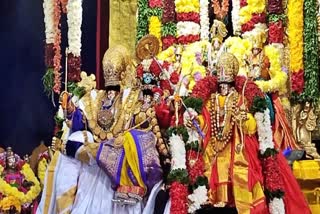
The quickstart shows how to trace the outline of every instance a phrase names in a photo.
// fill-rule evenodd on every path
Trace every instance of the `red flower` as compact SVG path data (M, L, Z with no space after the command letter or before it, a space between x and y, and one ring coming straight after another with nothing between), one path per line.
M188 35L186 36L182 35L184 36L179 36L177 39L179 44L187 44L195 42L200 40L200 35Z
M171 186L169 194L170 196L171 202L170 213L173 214L187 214L188 206L188 200L187 198L188 194L188 190L187 186L182 184L178 182L173 182Z
M162 7L162 0L149 0L149 7L152 8L158 7Z
M266 14L264 13L258 14L254 13L251 18L250 21L249 21L241 26L242 33L243 32L245 32L250 31L254 29L255 24L260 23L265 23L266 19Z
M167 61L164 61L162 65L163 69L167 70L168 71L171 64Z
M165 23L170 22L174 22L175 20L175 5L174 0L163 0L163 11L162 22Z
M176 71L172 73L170 77L170 79L171 83L176 84L179 82L179 75Z
M292 72L291 79L291 89L292 91L297 93L299 94L303 92L304 86L304 71L302 70L297 71L299 72Z
M240 6L241 8L247 6L247 0L240 0Z
M210 94L216 92L217 90L217 80L216 76L206 76L206 77L198 81L194 87L192 91L192 96L198 98L202 99L203 101L207 100L210 96Z
M153 87L152 90L153 94L154 94L158 93L161 97L163 95L163 91L159 88L157 87Z
M68 81L75 82L79 82L81 78L80 79L81 65L81 58L80 56L76 57L71 53L69 54L68 55L68 72L67 77Z
M161 71L161 69L159 65L155 59L154 58L149 68L151 73L152 73L157 77L160 75Z
M165 37L162 37L163 48L164 50L176 43L176 38L174 36L170 35L169 35Z
M204 161L202 155L193 150L188 150L187 153L188 160L187 161L187 166L188 174L192 185L193 184L194 184L199 176L202 176L204 171Z
M200 23L200 14L195 12L190 12L186 13L177 13L177 21L191 21L196 23Z
M171 92L169 93L172 93L172 89L170 85L170 82L167 80L160 80L160 88L163 90L167 90Z
M277 21L279 22L273 22L269 23L269 31L268 36L269 34L269 43L283 43L284 32L283 25L282 21Z
M51 42L50 44L46 44L45 47L45 64L47 68L52 68L54 66L53 63L54 51L53 46L54 46Z
M283 190L283 181L280 177L280 168L278 164L277 163L277 156L271 156L263 160L263 171L265 179L265 188L272 192L276 192L278 190Z
M143 66L140 64L139 64L136 69L137 77L142 78L143 76L144 71L143 70Z
M257 85L251 80L246 81L246 77L241 76L237 76L235 79L235 88L238 93L242 94L242 90L246 82L246 87L245 90L244 94L248 102L248 104L250 107L253 103L253 101L256 96L263 97L265 97L264 96L263 92L259 89Z
M282 5L282 1L276 0L269 0L268 3L268 12L271 14L281 14L283 12Z

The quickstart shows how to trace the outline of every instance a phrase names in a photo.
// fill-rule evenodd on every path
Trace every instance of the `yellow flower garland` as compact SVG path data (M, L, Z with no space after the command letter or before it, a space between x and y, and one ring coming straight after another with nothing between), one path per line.
M200 5L199 0L175 0L175 4L176 8L175 9L177 13L183 13L194 12L199 13L200 11Z
M266 3L265 0L247 0L247 4L246 6L241 8L239 12L240 22L240 24L244 24L248 22L251 18L253 13L261 13L265 11L265 7Z
M303 59L303 6L303 0L289 0L288 3L288 34L290 53L290 71L293 72L297 72L301 69L304 70Z
M42 188L44 184L44 182L46 171L48 164L46 158L43 157L39 160L38 165L38 177L40 181Z
M19 213L21 212L21 205L19 201L16 197L12 196L7 196L9 197L4 197L0 202L0 209L4 211L6 211L10 210L11 206L14 206Z
M287 81L287 77L286 73L282 71L281 66L280 55L280 51L276 48L271 45L267 45L269 46L265 46L264 50L265 54L268 58L270 63L269 73L270 77L270 80L266 81L263 80L255 81L259 88L264 92L274 92L279 91L280 96L281 95L287 93L286 83Z
M40 184L38 180L35 176L29 164L25 163L22 167L22 168L21 172L23 176L24 174L25 180L35 183L34 184L26 194L25 194L21 192L15 187L10 186L7 182L0 178L0 192L4 195L8 197L12 196L18 199L20 203L20 204L31 203L32 203L34 199L38 196L41 191ZM5 169L1 166L0 165L0 175L3 171Z
M149 34L154 35L159 41L160 47L160 51L162 46L161 35L161 20L156 16L151 16L149 20Z

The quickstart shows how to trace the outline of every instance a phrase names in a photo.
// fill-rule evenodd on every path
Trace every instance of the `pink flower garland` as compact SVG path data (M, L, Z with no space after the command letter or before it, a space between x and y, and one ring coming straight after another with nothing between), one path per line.
M60 93L61 87L61 72L60 74L61 66L61 46L60 48L61 40L60 21L61 13L61 9L60 0L54 0L54 27L55 31L54 48L54 55L53 59L54 71L54 82L53 91L58 94Z

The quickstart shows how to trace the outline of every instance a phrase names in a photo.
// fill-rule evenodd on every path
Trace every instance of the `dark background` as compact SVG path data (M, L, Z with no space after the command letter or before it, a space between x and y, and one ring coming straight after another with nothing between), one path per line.
M0 90L0 146L4 148L8 146L12 146L15 152L21 155L30 154L35 147L39 145L42 139L48 145L50 144L54 125L53 117L56 110L54 108L50 100L43 92L44 90L41 79L45 72L44 59L44 49L45 39L42 0L0 0ZM95 73L96 41L96 0L83 0L82 46L82 65L82 70L86 71L90 73ZM67 42L66 37L66 17L62 17L63 53Z

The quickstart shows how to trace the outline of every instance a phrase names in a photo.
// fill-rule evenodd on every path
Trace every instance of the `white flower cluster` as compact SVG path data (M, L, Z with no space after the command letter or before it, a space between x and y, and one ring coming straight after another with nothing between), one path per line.
M200 25L194 22L188 21L182 21L177 23L177 34L178 38L180 36L195 35L199 35L200 33Z
M278 199L280 198L274 198L271 202L270 200L269 207L269 212L272 214L285 214L285 210L284 203L282 198Z
M274 147L273 137L272 133L270 117L269 113L270 113L269 109L266 109L263 113L259 112L256 113L255 116L254 116L257 123L257 128L259 139L259 145L260 153L263 154L269 148L273 149Z
M53 44L54 42L55 33L54 32L54 0L44 0L43 3L44 14L45 30L46 43L49 44Z
M196 142L194 141L199 141L199 137L200 139L198 132L193 128L191 128L187 127L188 121L192 120L190 119L198 116L198 114L194 109L190 108L189 107L187 112L186 110L183 115L183 120L184 124L187 128L187 130L189 135L188 142L186 143Z
M205 203L208 199L206 186L199 186L198 188L194 190L194 191L190 196L189 194L188 198L191 203L189 204L188 213L193 213L197 210L201 208L201 205Z
M82 15L82 10L83 12L82 5L82 0L69 0L67 6L67 13L68 33L68 38L69 52L73 54L75 56L79 57L81 52L81 37L82 31L81 33Z
M180 169L186 169L186 152L184 143L180 136L173 134L169 139L170 148L172 156L172 161L171 170Z
M208 11L209 11L208 7L209 2L206 0L200 0L200 22L201 30L200 34L201 40L208 40L209 38L209 16Z
M238 0L232 0L232 10L231 14L232 18L232 22L234 35L238 35L238 37L241 33L241 27L239 14L240 10L240 1Z

